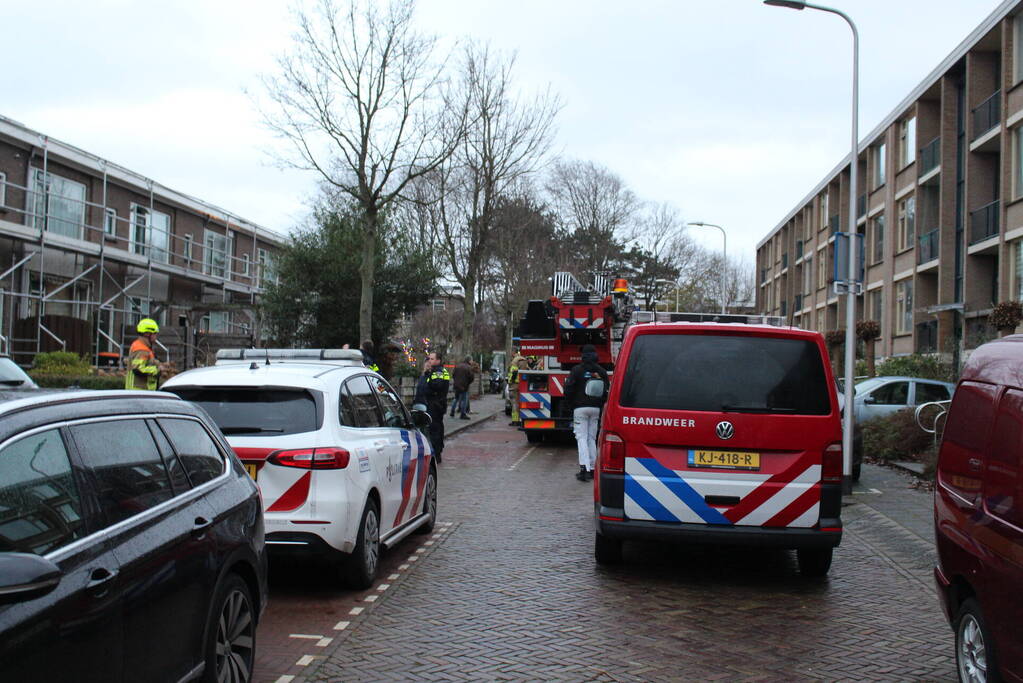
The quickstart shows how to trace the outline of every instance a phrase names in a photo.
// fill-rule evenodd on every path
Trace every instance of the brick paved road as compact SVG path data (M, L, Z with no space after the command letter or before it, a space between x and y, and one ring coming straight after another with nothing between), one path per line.
M322 650L327 659L314 661L297 681L508 680L623 681L686 680L828 680L929 681L952 680L951 639L932 592L914 571L903 569L888 548L893 531L884 527L884 516L859 502L845 508L849 529L828 580L813 582L800 577L790 552L674 548L643 544L626 545L626 565L610 570L593 563L590 486L574 481L574 452L568 448L528 446L521 434L495 420L450 440L440 483L441 519L454 523L447 534L421 553L418 566L393 583L384 597Z

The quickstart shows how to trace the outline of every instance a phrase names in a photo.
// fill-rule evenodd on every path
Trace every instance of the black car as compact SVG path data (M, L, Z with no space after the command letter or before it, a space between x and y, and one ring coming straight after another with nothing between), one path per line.
M263 519L257 488L205 412L189 403L162 392L40 392L0 392L0 681L249 681L255 654L255 628L266 601L266 562Z

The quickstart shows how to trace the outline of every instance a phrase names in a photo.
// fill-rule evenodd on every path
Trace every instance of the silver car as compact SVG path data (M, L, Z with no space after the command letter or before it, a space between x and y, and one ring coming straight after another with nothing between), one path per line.
M854 420L858 423L889 415L900 410L930 402L947 400L951 398L955 385L951 383L905 376L888 376L865 379L854 386Z

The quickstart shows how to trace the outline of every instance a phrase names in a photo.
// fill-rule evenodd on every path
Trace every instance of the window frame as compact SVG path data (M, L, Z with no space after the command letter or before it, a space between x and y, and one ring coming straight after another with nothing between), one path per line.
M905 168L916 160L916 117L915 114L903 119L900 123L899 133L900 151L900 170Z
M206 228L204 232L203 273L214 277L227 278L229 274L229 257L230 239L228 234ZM219 266L215 262L215 257L218 253L223 260ZM216 244L223 239L223 249L218 248Z
M104 217L103 232L104 236L116 237L117 217L117 212L115 208L111 207L104 207Z
M5 210L6 206L7 173L0 170L0 211Z
M156 262L169 263L170 242L173 226L170 214L155 209L132 201L130 209L129 252L139 255ZM155 246L152 235L157 232L163 233L165 237L165 242L163 246ZM159 230L154 227L154 219L157 215L166 221L166 230ZM141 215L145 217L145 223L139 223L137 218ZM139 235L139 229L143 231Z
M895 283L896 294L895 299L895 309L896 313L895 330L895 335L901 336L911 334L913 330L913 297L914 295L913 278L909 277ZM909 322L908 326L904 326L908 317Z
M871 265L876 265L883 263L885 254L885 242L886 220L884 212L882 211L870 218L871 234Z
M29 198L25 205L32 204L31 219L31 227L41 231L45 225L48 232L76 239L83 239L83 233L85 225L85 211L88 195L87 188L85 184L49 171L44 172L41 168L31 167L29 188ZM80 210L77 217L73 221L52 216L52 209L49 205L52 201L54 196L63 200L80 204ZM51 180L55 179L81 189L81 199L55 193L46 189L46 181L47 175ZM75 234L71 235L53 229L49 227L48 217L63 223L74 224ZM41 176L43 185L42 193L36 188Z
M873 159L873 168L872 189L875 190L885 185L887 180L886 173L886 142L883 141L871 147Z
M1013 74L1013 85L1018 84L1023 78L1023 13L1018 13L1013 18L1013 56L1012 60Z
M358 410L354 408L354 400L355 394L349 389L349 384L354 381L363 380L365 384L370 390L371 395L375 393L372 386L369 381L373 377L365 373L360 373L347 378L341 383L340 392L346 392L353 400L353 410L355 410L355 416L356 422L361 422ZM387 428L383 420L383 412L378 399L374 395L373 402L376 410L377 424L373 425L364 425L360 424L352 425L347 424L341 420L341 412L342 406L339 398L338 416L339 421L343 426L356 429L382 429Z
M896 253L901 253L911 248L915 245L916 233L915 229L916 225L916 212L915 193L901 199L898 206L897 249Z

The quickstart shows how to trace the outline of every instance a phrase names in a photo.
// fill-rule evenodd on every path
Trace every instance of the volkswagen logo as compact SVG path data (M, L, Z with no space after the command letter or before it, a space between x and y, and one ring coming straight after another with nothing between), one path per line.
M725 440L732 438L734 435L734 427L731 422L723 421L716 424L716 434L720 439Z

